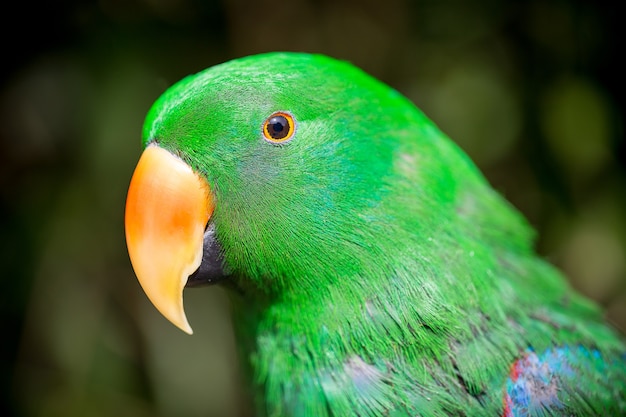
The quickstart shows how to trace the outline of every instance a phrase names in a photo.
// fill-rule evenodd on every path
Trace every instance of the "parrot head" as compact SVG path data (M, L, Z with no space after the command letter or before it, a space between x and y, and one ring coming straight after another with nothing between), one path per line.
M346 62L319 55L288 53L270 53L227 62L183 79L164 93L150 109L143 129L144 150L129 186L125 218L127 244L132 265L145 292L161 313L180 328L191 334L183 309L182 295L184 287L227 280L242 292L269 299L296 293L303 297L319 292L338 280L362 279L364 268L371 272L388 267L379 255L385 245L403 245L390 228L405 227L400 220L406 211L412 219L421 217L434 225L452 202L455 188L445 161L448 149L443 141L437 140L432 123L419 123L423 115L402 95ZM402 207L403 202L387 195L397 195L400 187L414 193L434 187L420 206ZM425 158L416 161L417 149L425 155L439 155L439 159Z

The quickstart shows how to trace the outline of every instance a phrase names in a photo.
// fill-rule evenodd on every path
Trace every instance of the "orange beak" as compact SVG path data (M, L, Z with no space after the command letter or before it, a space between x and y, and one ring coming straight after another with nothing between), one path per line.
M183 305L183 290L189 276L199 267L202 260L204 230L214 208L214 202L207 182L192 171L190 166L169 152L155 145L150 145L144 151L133 174L128 192L125 215L125 226L127 245L132 265L139 281L148 298L165 317L182 330L190 334L192 330L185 315Z

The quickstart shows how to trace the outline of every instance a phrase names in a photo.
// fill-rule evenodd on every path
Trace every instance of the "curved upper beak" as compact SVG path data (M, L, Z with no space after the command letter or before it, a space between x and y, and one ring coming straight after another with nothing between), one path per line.
M179 158L167 151L155 145L150 145L144 150L132 177L126 202L125 221L126 239L131 262L141 285L150 300L165 317L185 332L191 334L192 330L185 315L182 296L188 277L197 270L201 263L203 255L203 237L205 228L214 208L214 202L207 182L192 171L191 167Z

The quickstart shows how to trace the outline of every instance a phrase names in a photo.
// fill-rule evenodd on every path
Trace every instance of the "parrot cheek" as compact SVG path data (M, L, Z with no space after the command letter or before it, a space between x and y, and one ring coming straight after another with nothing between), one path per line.
M190 334L192 330L184 313L182 293L189 276L199 269L203 259L203 252L205 229L214 208L214 202L207 182L199 176L183 161L169 152L155 145L150 145L143 152L131 180L126 203L125 226L127 245L131 262L138 279L147 296L155 306L165 317L182 330Z

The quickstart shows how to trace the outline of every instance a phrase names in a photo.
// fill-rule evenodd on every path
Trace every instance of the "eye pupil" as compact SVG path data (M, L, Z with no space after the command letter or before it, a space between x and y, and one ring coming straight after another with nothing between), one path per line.
M271 118L268 123L268 132L272 138L276 139L280 139L284 138L287 134L289 130L288 121L284 116L280 115L281 116L276 116Z

